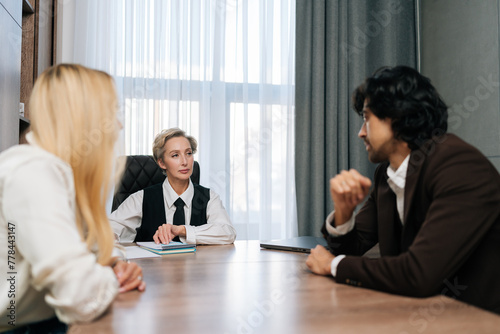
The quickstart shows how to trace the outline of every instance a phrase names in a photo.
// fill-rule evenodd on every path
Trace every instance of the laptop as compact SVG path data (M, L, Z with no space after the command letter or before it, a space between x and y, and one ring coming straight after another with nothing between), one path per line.
M304 236L280 240L262 241L259 243L261 248L278 250L293 251L297 252L310 253L310 250L318 245L327 246L326 240L322 237Z

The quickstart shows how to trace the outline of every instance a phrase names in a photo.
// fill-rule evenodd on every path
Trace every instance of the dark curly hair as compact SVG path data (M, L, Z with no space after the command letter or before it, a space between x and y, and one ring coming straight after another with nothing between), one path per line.
M392 122L392 129L396 138L405 141L412 150L419 148L424 142L433 136L446 133L448 113L446 105L436 90L427 78L414 69L406 66L398 66L396 67L383 67L378 70L354 91L352 98L355 111L361 116L365 99L367 99L369 109L380 119L390 118Z

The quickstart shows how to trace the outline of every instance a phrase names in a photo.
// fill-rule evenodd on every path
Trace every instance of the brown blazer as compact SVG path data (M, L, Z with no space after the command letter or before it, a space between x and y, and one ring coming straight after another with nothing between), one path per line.
M419 149L411 152L405 188L404 219L406 223L402 226L396 210L396 198L387 182L387 162L380 165L375 172L374 187L368 199L355 218L355 229L342 237L326 236L331 253L348 255L338 264L336 282L410 296L423 297L439 294L443 294L500 314L500 174L484 155L473 147L452 134L446 134L430 141ZM382 257L375 259L360 257L378 242ZM327 235L325 226L322 232Z

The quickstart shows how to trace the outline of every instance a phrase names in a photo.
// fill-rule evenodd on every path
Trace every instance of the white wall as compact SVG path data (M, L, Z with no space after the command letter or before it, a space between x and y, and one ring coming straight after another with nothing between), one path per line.
M73 62L74 29L75 11L75 0L59 0L57 3L57 30L56 59L56 63L64 63Z

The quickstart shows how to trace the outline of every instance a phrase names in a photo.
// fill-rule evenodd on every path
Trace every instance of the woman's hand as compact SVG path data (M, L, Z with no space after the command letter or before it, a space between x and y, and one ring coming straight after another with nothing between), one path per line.
M186 231L185 226L181 225L164 224L160 226L159 226L157 231L156 232L153 237L154 242L158 244L159 243L168 244L174 237L178 236L185 237L186 235Z
M113 267L113 269L118 280L120 285L119 293L120 293L136 289L139 291L144 291L146 287L146 283L143 281L142 272L142 268L134 262L126 262L119 259Z

